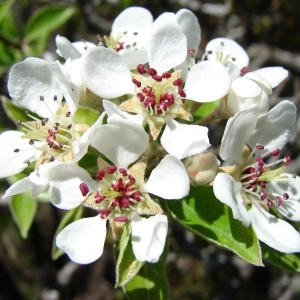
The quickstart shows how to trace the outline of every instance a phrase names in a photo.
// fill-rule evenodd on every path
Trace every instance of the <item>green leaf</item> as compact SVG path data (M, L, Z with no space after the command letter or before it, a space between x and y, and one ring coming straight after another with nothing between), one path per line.
M25 121L29 121L32 120L25 116L25 109L18 105L14 104L11 100L4 96L1 96L0 99L2 103L3 108L6 114L16 125L18 124L18 120Z
M159 262L153 264L151 263L145 263L136 276L123 287L124 292L129 300L166 300L168 299L168 285L165 270L165 263L167 255L167 251L168 247L165 244L164 252L160 258Z
M1 1L0 4L0 24L4 18L8 13L11 7L15 1L14 0L11 0L7 1Z
M262 242L260 242L264 258L269 261L276 266L288 271L293 271L300 272L300 254L292 253L283 253L276 250L270 247Z
M213 102L203 103L197 110L194 114L195 117L202 118L214 112L219 103L219 101L217 101Z
M77 110L74 118L77 123L82 124L86 124L90 126L91 126L96 122L100 115L99 112L98 112L95 110L80 106Z
M28 234L28 232L32 224L33 220L34 219L37 207L37 204L34 198L32 197L31 192L27 192L25 193L19 194L12 197L9 207L14 220L16 223L19 229L21 236L25 239L27 238Z
M129 282L138 272L144 264L144 263L137 261L134 255L133 251L130 236L131 238L131 230L129 222L123 228L122 235L116 246L117 261L116 268L116 283L115 287L123 286Z
M233 252L246 261L258 266L263 266L260 248L258 240L252 228L250 227L246 228L240 221L234 219L230 208L215 198L212 187L191 187L189 198L178 201L163 201L173 218L190 231L200 236L209 242L222 248L229 250Z
M52 4L48 4L50 5L45 5L37 10L35 12L28 21L26 25L25 32L25 37L28 42L38 39L63 25L75 12L75 8L66 5Z
M73 222L81 218L83 213L83 206L81 205L72 210L68 211L64 216L61 221L55 233L53 240L52 249L52 253L51 255L53 260L55 260L61 256L64 252L60 249L56 247L56 245L55 241L57 236L61 231L64 228Z

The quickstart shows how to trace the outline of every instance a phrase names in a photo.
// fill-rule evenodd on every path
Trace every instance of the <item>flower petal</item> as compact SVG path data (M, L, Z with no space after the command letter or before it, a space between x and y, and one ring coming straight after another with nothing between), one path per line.
M234 218L242 222L244 226L248 227L251 223L251 221L241 195L242 186L240 182L236 182L230 175L223 173L218 173L214 180L213 184L213 188L215 196L223 203L229 206L232 210Z
M278 148L281 149L287 142L290 138L296 131L296 124L297 110L295 105L291 102L287 100L284 100L279 103L267 113L258 117L257 124L247 143L253 148L257 143L264 145L264 150L260 151L260 156L267 152L272 151Z
M252 208L248 212L252 221L252 225L254 230L257 235L258 239L265 243L269 246L281 252L288 253L300 252L300 236L293 226L286 222L282 220L277 218L266 211L261 207L254 201Z
M101 219L98 214L97 216L89 218L84 218L76 221L72 223L66 227L60 232L56 238L56 243L57 247L63 250L70 258L73 261L80 264L86 264L91 263L98 259L102 255L106 234L106 220Z
M168 226L168 221L165 215L158 214L147 218L143 218L137 217L131 221L132 227L132 236L131 240L134 254L137 260L141 262L146 261L152 263L156 263L159 259L163 251L167 234Z
M289 196L288 200L283 200L282 206L275 206L282 215L289 219L293 221L300 221L300 194L299 190L300 182L300 176L294 177L292 174L282 173L282 176L288 177L287 181L282 183L278 182L272 182L268 183L267 188L267 192L275 196L282 196L286 192Z
M43 179L48 181L50 187L48 193L48 197L50 202L57 207L61 209L72 209L76 207L82 203L86 197L82 195L79 187L81 183L85 183L91 191L97 191L97 183L93 181L89 173L82 168L76 165L59 162L53 162L51 163L44 164L39 167L40 174L43 178Z
M256 73L266 80L271 84L272 88L274 88L280 84L288 75L288 71L282 67L265 67L267 68L263 68L253 71Z
M198 48L200 44L201 36L201 31L198 19L197 18L194 14L194 13L187 9L180 9L176 14L176 20L180 26L187 39L187 49L189 50L193 49L194 50L196 55Z
M60 56L61 56L66 60L70 58L72 60L76 59L81 57L81 54L71 42L63 36L57 35L55 40L57 48L59 49L57 51Z
M235 116L230 118L227 123L226 126L221 143L220 153L220 157L224 160L229 162L234 161L241 163L243 162L242 153L245 144L255 127L257 119L257 106L254 104L252 104L246 109L235 114Z
M83 81L90 90L99 96L107 99L118 97L127 94L134 94L134 87L129 69L121 57L115 50L101 47L97 47L88 50L81 58L81 76Z
M27 161L34 157L38 157L41 152L35 149L35 147L29 144L29 140L22 138L24 135L24 133L17 131L4 131L0 136L0 143L1 147L0 154L0 178L8 177L19 173L24 170L28 166Z
M207 133L208 133L207 127L200 126L196 125L192 125L182 124L178 122L171 118L166 118L166 126L163 133L161 137L161 143L165 150L169 153L175 155L178 159L182 159L192 155L194 155L204 151L210 146Z
M17 103L42 117L49 117L56 113L56 112L60 106L60 102L63 96L57 83L50 70L51 63L45 60L37 58L30 57L18 63L13 66L9 75L8 88L10 95ZM54 101L54 97L55 95L58 101ZM44 101L41 101L41 97L43 97Z
M143 190L168 200L173 199L180 199L188 195L190 187L189 177L188 176L184 166L180 160L174 156L168 153L161 161L157 166L151 173L148 181L142 187Z
M186 98L199 102L211 102L217 100L221 98L227 94L231 86L231 78L224 65L216 61L203 61L193 66L188 75L185 86L186 92Z
M143 127L135 122L123 118L117 115L113 115L108 118L108 123L95 130L91 143L92 146L102 153L118 167L123 167L125 168L130 164L137 160L142 153L146 150L149 141L149 137Z
M161 20L161 21L154 23L149 38L147 47L149 63L150 67L155 69L160 76L164 72L168 71L181 63L186 59L187 53L187 40L185 36L182 31L181 27L175 22L167 20Z
M205 53L208 60L217 60L221 62L229 61L236 65L241 69L248 66L249 62L249 57L246 51L238 43L233 40L226 38L215 38L208 43L205 50Z

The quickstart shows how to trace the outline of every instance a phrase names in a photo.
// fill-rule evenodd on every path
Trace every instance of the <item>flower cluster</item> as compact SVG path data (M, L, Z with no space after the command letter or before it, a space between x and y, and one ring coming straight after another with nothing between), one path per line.
M286 99L269 110L269 96L274 88L287 77L288 72L283 67L270 67L248 72L249 58L245 50L234 41L227 38L216 38L208 43L200 60L197 55L201 34L199 22L191 11L183 9L176 13L165 13L154 20L150 12L142 7L131 7L122 12L113 23L111 34L102 38L97 45L90 42L70 42L62 36L56 37L57 53L65 62L28 58L12 67L9 75L8 88L12 100L25 110L24 120L19 120L19 131L6 131L0 135L0 177L6 178L23 172L26 176L9 187L3 198L30 191L35 197L46 192L51 203L59 209L70 210L82 205L93 210L94 216L79 219L65 227L56 237L56 246L68 254L73 261L83 264L91 263L100 257L103 251L108 222L116 240L121 237L124 226L128 223L134 257L140 262L157 262L163 252L167 236L168 220L164 206L164 200L178 200L190 197L190 185L211 187L216 198L231 208L234 217L246 227L251 225L258 239L277 250L285 253L300 252L300 235L289 223L281 219L278 213L293 221L300 221L300 201L297 190L300 177L283 172L291 162L289 155L269 162L268 157L277 157L296 129L296 106ZM221 160L207 150L210 146L207 123L221 119L228 119L221 143L219 156ZM215 110L200 119L196 112L206 102L215 102ZM83 110L97 114L96 122L83 122L79 116ZM87 159L91 168L84 166Z

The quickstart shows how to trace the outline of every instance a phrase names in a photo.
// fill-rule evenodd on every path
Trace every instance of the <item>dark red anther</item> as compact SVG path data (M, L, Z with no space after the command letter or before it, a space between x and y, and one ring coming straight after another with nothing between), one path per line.
M119 217L116 217L115 216L114 221L119 222L123 222L124 223L128 221L129 219L127 217L123 216L117 216Z
M98 204L102 202L102 201L106 199L106 197L100 194L99 191L98 191L95 196L95 203Z
M81 192L84 197L89 193L89 189L87 185L88 184L82 183L79 185L79 188Z
M100 181L101 180L103 179L105 175L105 171L103 170L99 170L96 174L96 179Z
M135 79L132 79L132 81L137 87L141 87L141 82Z
M267 204L268 208L271 208L273 205L273 201L271 199L267 199Z
M150 76L156 75L157 73L157 71L153 68L149 68L147 72Z
M262 190L260 196L261 196L261 200L265 200L267 197L267 192L264 190Z
M150 107L154 106L155 102L155 97L147 97L149 98L145 99L144 103L145 107Z
M277 206L282 206L283 202L283 199L279 196L276 197Z
M169 106L171 106L175 103L174 96L173 94L169 93L167 95L167 99L169 103Z
M181 86L179 86L178 89L178 94L183 98L187 97L186 96L186 94Z
M137 93L138 100L139 99L142 103L144 101L145 97L142 93Z
M259 184L262 188L265 188L266 186L266 182L264 181L260 181Z
M162 77L158 75L153 75L151 76L155 81L160 82L162 81Z
M119 168L119 172L124 176L127 176L127 172L126 169L122 168Z
M143 93L150 97L151 96L153 96L152 88L148 86L146 88L145 86L142 90Z
M131 184L134 184L136 181L134 177L130 174L128 174L128 178Z
M289 198L289 194L287 193L283 193L283 198L284 200L288 200Z
M176 79L173 83L174 86L178 86L178 87L182 85L182 81L183 82L181 78L177 78L179 79Z
M139 64L136 69L137 69L137 70L139 74L143 74L147 73L147 72L143 64Z
M109 174L113 174L117 169L117 167L115 166L111 166L107 167L107 173Z
M139 202L140 202L142 194L140 193L142 192L137 191L133 194L132 198L133 196L133 199Z
M124 197L123 199L122 197L121 203L121 207L126 209L127 208L131 207L130 206L130 202L131 203L129 199Z
M249 70L248 67L243 67L241 70L241 74L244 75L247 73L248 73Z
M278 148L276 149L272 151L271 151L269 155L272 156L276 156L280 153L280 149Z
M167 79L171 77L171 74L167 72L165 72L162 74L162 78L166 78Z
M264 148L264 146L260 144L257 144L256 147L256 149L261 150L265 149Z
M111 210L107 208L105 209L103 209L99 211L100 215L101 218L104 219L111 213Z

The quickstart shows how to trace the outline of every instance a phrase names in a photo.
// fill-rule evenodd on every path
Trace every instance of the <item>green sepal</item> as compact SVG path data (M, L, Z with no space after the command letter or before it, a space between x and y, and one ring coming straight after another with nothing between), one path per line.
M270 262L274 265L280 268L288 271L299 272L300 272L300 254L298 253L283 253L276 250L270 247L264 243L260 242L262 250L263 256L263 258Z
M58 248L57 247L55 242L57 236L62 230L64 228L73 222L80 219L82 217L83 211L83 206L81 205L67 212L62 219L54 235L52 247L52 251L51 255L53 260L55 260L61 256L64 252L64 251Z
M117 259L116 268L116 282L115 287L123 286L129 282L139 271L144 264L145 263L137 261L134 255L131 242L131 227L128 221L123 230L121 237L116 244L116 255Z
M200 236L209 242L219 247L232 251L244 260L257 266L263 266L260 247L258 239L251 226L247 228L239 221L234 219L230 208L218 200L214 195L212 187L191 187L190 194L186 199L173 201L162 201L174 219L187 229L195 234Z
M165 270L165 261L166 263L168 245L166 243L165 247L160 259L157 263L150 263L146 262L135 277L128 283L124 287L123 285L123 290L126 295L128 300L141 300L139 299L148 300L167 300L169 297L168 287L168 283Z

